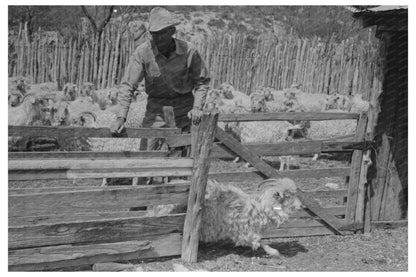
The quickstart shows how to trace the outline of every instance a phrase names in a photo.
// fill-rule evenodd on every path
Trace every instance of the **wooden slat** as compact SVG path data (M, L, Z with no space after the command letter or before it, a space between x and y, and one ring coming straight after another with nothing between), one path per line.
M206 189L210 164L210 160L209 158L217 127L218 113L212 114L203 114L202 118L200 123L192 126L192 137L196 140L192 145L192 156L194 161L192 177L190 183L189 196L187 202L187 210L183 230L183 236L181 258L184 262L196 262L199 242L199 235Z
M317 179L327 177L344 177L349 176L350 172L350 167L343 167L341 168L328 168L312 169L296 170L292 170L278 171L282 177L295 178L315 178ZM248 171L219 172L213 172L209 173L209 178L214 179L220 182L238 182L245 181L249 180L254 182L264 180L261 173L255 169Z
M286 113L282 112L280 113L261 113L239 114L219 114L219 121L226 122L231 122L254 121L274 121L303 120L315 121L330 120L355 119L359 118L359 113L324 113L302 112L290 112Z
M166 157L169 153L166 151L144 151L132 152L128 151L110 152L81 151L65 152L67 151L58 151L54 152L8 152L8 159L72 159L107 159L130 158L138 158L161 157Z
M334 206L332 207L323 207L326 213L330 214L334 216L344 216L345 214L346 207L344 206ZM291 216L292 218L296 218L309 217L314 216L312 215L314 214L307 210L301 209L302 210L295 211Z
M8 125L8 136L33 136L37 137L40 136L63 137L67 138L68 137L113 137L111 133L109 128L97 128L75 127L59 126L61 127L39 126L12 126ZM126 128L127 133L127 137L132 138L143 138L160 137L162 138L175 135L176 134L180 134L180 129L176 128Z
M146 216L147 211L105 211L99 210L101 211L88 212L84 213L62 214L57 215L53 214L46 215L18 217L13 217L9 216L8 221L9 227L18 226L26 226L44 224L55 224L64 222L87 221L93 221L106 219L109 220L111 219L114 220L122 218L135 218L142 217Z
M81 170L98 169L117 169L122 168L126 169L131 168L138 168L142 169L155 168L191 168L193 164L193 160L190 158L171 158L167 157L165 158L135 158L113 159L83 159L81 160L72 158L70 159L57 159L17 160L9 160L8 167L9 171L18 170L44 170L77 169Z
M8 216L8 222L9 226L26 226L44 224L55 224L64 222L85 221L93 221L106 219L109 220L116 220L122 218L137 218L146 216L147 211L103 211L98 211L84 213L64 214L55 215L53 214L39 216L13 217ZM324 207L327 213L337 216L344 216L346 207L344 206L334 206L332 207ZM311 218L315 216L306 210L301 209L290 216L293 218Z
M81 169L71 170L73 169L65 170L45 170L9 171L8 177L10 181L39 180L56 179L86 179L109 178L123 178L159 176L189 176L193 173L191 168L149 168L145 169L137 168L111 168L109 169L95 169L85 170Z
M263 234L262 237L263 239L270 238L279 238L294 237L315 236L328 235L332 235L334 234L331 230L326 227L308 227L304 228L281 228L269 231L269 232Z
M295 218L291 217L288 221L284 222L283 224L278 227L281 228L298 228L317 227L322 227L326 226L318 219L312 218L313 217L307 218Z
M140 186L84 191L75 191L44 193L20 195L9 195L9 201L8 205L9 211L9 216L26 216L56 214L60 213L64 214L82 212L86 212L94 210L103 210L111 208L125 208L154 205L185 203L189 192L189 183L187 184L153 185L151 186Z
M10 250L8 257L9 271L28 271L47 270L73 266L88 265L103 262L110 262L137 259L141 259L180 255L182 238L180 234L175 233L148 241L128 241L124 242L100 244L76 246L65 245L52 247L47 247L18 250Z
M401 227L408 227L408 220L399 220L395 221L372 221L371 224L373 228L391 229Z
M351 170L349 182L349 188L347 205L347 209L345 221L345 225L350 225L355 223L356 220L362 222L362 218L356 218L356 214L357 202L359 198L358 196L360 189L359 187L360 183L361 168L363 155L363 150L355 150L352 155L351 164ZM367 122L367 113L362 113L358 124L355 139L357 141L362 141L365 137Z
M249 149L263 156L294 155L339 152L350 152L356 149L362 149L367 146L365 142L347 141L325 140L316 140L312 141L285 142L275 143L251 143L243 144ZM189 134L185 134L180 136L175 136L167 138L167 144L173 148L183 146L191 145L191 138ZM215 158L232 158L234 155L230 153L222 143L214 143L211 156ZM350 138L349 135L346 139Z
M8 230L8 248L11 249L69 244L82 243L95 243L116 242L130 240L141 240L150 239L155 236L165 235L171 233L178 233L182 232L185 214L177 214L168 216L156 217L124 218L84 221L74 221L76 222L65 221L55 224L45 224L9 227Z

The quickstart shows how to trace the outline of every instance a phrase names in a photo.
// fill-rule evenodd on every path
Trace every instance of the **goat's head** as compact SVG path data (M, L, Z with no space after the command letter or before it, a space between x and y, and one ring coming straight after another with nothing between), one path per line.
M108 93L108 98L110 106L111 105L116 105L118 103L118 99L119 89L117 88L111 88Z
M233 93L234 89L234 87L230 84L226 83L222 83L224 84L221 84L219 90L221 95L226 99L233 99L234 97Z
M95 90L95 86L94 84L89 82L86 82L82 84L80 92L80 95L85 97L86 96L91 96L92 92Z
M26 93L30 88L29 83L28 85L29 81L27 78L23 77L20 77L15 80L17 90L23 95L27 94Z
M69 125L69 116L70 116L68 108L68 103L64 101L59 101L61 102L54 103L49 106L49 117L50 125L55 126L64 126Z
M294 181L288 178L284 178L280 179L268 179L263 181L258 185L259 195L259 199L264 207L271 207L276 214L280 216L286 216L296 210L301 208L301 203L296 194L297 189Z
M65 99L69 101L74 101L76 98L78 93L78 89L77 85L76 85L72 83L67 83L64 85L63 92L64 90Z
M255 93L250 96L251 106L251 108L250 106L251 112L257 113L255 112L266 112L266 96L263 94L259 94Z
M31 93L27 93L29 94L24 95L22 99L22 104L28 117L28 120L27 125L32 125L36 122L43 122L45 121L47 106L48 101L45 99L37 97L33 94Z
M23 96L21 93L17 92L16 92L8 95L8 102L11 107L15 107L19 105L22 102Z

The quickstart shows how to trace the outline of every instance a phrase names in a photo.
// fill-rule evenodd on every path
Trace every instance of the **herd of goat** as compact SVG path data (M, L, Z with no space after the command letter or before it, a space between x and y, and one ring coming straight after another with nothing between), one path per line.
M238 246L246 246L256 249L260 247L271 256L279 256L279 251L264 243L261 239L264 232L273 228L277 228L286 221L293 212L302 206L296 195L296 185L291 179L268 179L259 184L250 195L232 184L221 184L212 180L208 181L200 231L200 241L211 242L230 239ZM115 119L118 88L95 90L93 83L84 83L79 90L75 84L65 84L62 91L58 91L56 83L49 83L29 85L26 78L9 78L9 125L56 126L109 127ZM361 98L335 95L337 96L304 95L295 87L280 93L267 88L261 88L250 96L237 91L229 84L223 84L217 89L210 89L204 109L218 111L222 113L288 112L355 111L366 110L368 106ZM219 125L243 143L287 141L297 137L306 138L313 136L311 130L315 127L308 121L281 121L277 122L259 122L219 123ZM144 114L147 97L142 86L135 92L126 124L129 127L139 128ZM148 207L147 212L150 216L162 216L176 211L179 207L171 204L161 206ZM352 127L346 131L355 131Z

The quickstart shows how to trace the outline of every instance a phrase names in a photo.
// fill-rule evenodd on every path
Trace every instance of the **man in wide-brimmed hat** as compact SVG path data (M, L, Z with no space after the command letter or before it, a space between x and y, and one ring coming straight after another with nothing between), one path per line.
M150 39L138 46L131 57L121 84L118 98L120 107L117 116L117 121L111 130L115 133L120 133L124 131L124 123L128 113L133 93L144 78L145 82L145 90L148 96L145 116L142 123L142 127L153 127L163 115L163 106L172 106L174 110L176 126L184 132L190 132L191 120L197 124L202 116L202 110L208 89L210 79L203 61L195 46L185 41L173 37L176 27L180 22L174 18L170 12L163 8L158 7L151 10L149 18L149 25ZM157 144L149 142L149 150L154 150ZM141 143L141 149L145 150L146 145Z

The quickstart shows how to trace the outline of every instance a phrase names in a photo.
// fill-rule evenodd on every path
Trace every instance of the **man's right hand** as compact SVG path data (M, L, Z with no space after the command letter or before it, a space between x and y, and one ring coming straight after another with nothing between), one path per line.
M116 134L121 134L124 130L125 132L125 127L124 122L125 124L125 119L121 117L119 117L112 125L110 129L111 133Z

